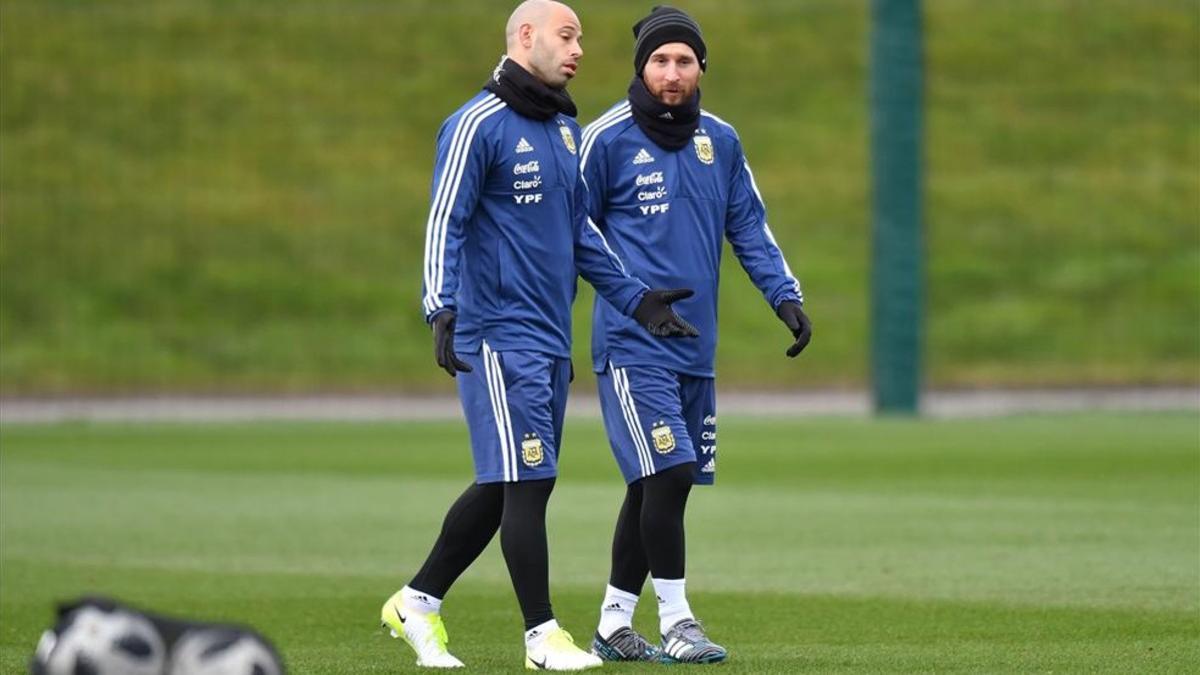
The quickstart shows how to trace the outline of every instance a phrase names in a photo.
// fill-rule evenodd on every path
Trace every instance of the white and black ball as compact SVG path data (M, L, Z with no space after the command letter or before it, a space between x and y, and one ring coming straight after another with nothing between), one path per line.
M154 625L149 619L136 613L119 609L109 610L87 604L67 614L55 629L45 631L35 653L33 671L46 675L162 675L166 662L166 651L163 639Z
M182 635L174 645L170 660L169 675L283 675L284 669L275 651L259 637L250 631L214 627L190 630Z

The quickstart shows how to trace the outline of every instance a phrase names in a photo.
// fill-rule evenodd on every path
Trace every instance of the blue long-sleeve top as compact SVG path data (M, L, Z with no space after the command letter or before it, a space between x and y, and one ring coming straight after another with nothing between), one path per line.
M532 350L568 359L571 340L571 306L575 298L577 274L583 276L618 314L631 314L647 287L629 274L587 215L587 197L578 162L580 130L574 119L561 114L543 122L518 114L492 93L483 90L450 116L439 130L424 253L423 305L427 322L445 309L457 312L455 350L476 353L485 339L493 350Z
M654 288L692 288L696 295L674 304L676 311L700 331L699 339L654 340L602 296L595 300L592 353L595 372L603 372L610 361L617 366L656 365L698 377L713 377L717 332L718 282L723 243L727 238L740 263L773 310L788 299L803 303L801 290L769 228L764 204L734 127L704 110L692 141L680 150L666 150L654 143L633 120L627 100L615 106L584 129L579 158L588 187L590 217L630 272Z

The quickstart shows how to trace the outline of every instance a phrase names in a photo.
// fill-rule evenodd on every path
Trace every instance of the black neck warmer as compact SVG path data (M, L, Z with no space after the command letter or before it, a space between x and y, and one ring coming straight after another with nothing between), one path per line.
M640 76L635 76L630 85L628 93L633 118L641 129L651 140L664 149L679 150L686 146L699 126L700 112L700 93L699 88L691 99L675 106L666 105L653 96L648 90Z
M577 108L565 90L552 88L543 83L514 61L504 56L483 88L492 92L518 113L524 116L543 121L550 119L560 112L571 117L577 116Z

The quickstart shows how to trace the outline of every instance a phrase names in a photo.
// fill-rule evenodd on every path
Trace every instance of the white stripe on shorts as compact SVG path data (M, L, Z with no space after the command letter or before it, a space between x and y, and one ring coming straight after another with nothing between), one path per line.
M618 369L610 363L610 372L612 373L614 389L620 402L625 420L637 452L642 478L654 474L653 460L645 436L641 432L641 424L632 395L629 390L628 379L625 369Z
M503 464L504 482L513 482L517 480L516 459L511 424L503 375L497 356L484 340L483 345L483 358L485 371L500 443Z

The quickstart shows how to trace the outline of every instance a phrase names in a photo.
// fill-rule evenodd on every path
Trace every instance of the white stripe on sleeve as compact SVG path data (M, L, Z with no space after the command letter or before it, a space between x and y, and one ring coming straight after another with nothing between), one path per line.
M430 313L443 306L440 296L444 275L444 259L447 225L460 184L474 134L483 120L506 106L504 102L490 94L466 111L459 119L427 221L425 275L426 287L425 308Z
M763 218L763 228L768 239L779 253L780 259L783 264L785 273L792 283L794 292L803 300L803 295L798 281L792 272L782 251L778 245L769 226L765 217ZM751 185L756 197L759 201L760 205L765 213L765 205L751 169L748 162L744 158L743 165L750 179Z

